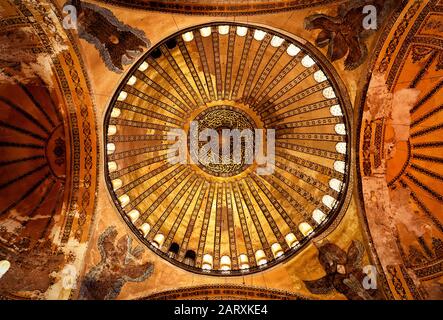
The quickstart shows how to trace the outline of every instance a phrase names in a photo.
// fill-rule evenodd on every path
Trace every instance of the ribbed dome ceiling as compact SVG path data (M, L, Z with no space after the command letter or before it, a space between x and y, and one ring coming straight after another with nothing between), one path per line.
M333 220L343 203L348 187L349 131L345 108L332 73L326 69L316 56L300 43L275 32L250 26L233 24L211 24L186 30L167 39L151 49L130 71L115 94L105 119L106 175L108 188L120 213L137 236L153 250L170 261L192 271L213 274L242 274L265 269L297 252L309 239L318 234ZM202 128L257 129L275 129L276 143L275 172L270 175L257 175L256 164L241 166L205 166L201 164L172 164L167 160L169 148L173 142L167 140L167 135L171 128L183 129L188 133L190 121L197 121Z

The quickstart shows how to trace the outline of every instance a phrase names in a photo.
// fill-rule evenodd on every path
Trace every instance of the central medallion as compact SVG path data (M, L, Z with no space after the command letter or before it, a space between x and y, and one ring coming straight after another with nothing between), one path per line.
M254 130L257 126L252 119L244 112L237 108L229 106L216 106L208 109L197 115L194 121L198 129L190 131L189 138L198 142L198 136L202 133L209 129L213 130L217 133L219 154L212 154L210 149L203 160L197 153L207 143L200 141L198 143L198 148L191 148L190 152L191 157L198 159L197 164L199 168L211 175L219 177L229 177L234 176L244 171L252 163L248 163L247 159L252 159L254 150ZM237 133L241 134L245 133L240 143L240 150L235 149L239 147L235 143L232 133ZM235 151L239 151L240 156L238 160L234 157ZM251 144L248 145L247 139L250 138ZM253 135L248 137L246 133L250 133ZM223 150L230 150L224 153Z

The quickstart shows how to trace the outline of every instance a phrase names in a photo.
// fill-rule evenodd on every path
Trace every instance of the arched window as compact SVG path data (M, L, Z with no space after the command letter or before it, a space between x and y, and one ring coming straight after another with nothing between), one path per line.
M124 194L125 195L120 196L118 199L122 207L125 207L130 201L130 199L128 195Z
M196 256L196 255L195 251L191 250L187 250L185 254L184 261L185 264L189 266L195 266Z
M323 195L322 201L324 205L331 209L335 206L336 202L336 200L332 197L329 195L325 195L324 197Z
M166 44L167 48L172 50L173 49L177 46L177 40L174 38L167 40L165 44Z
M312 215L314 221L318 223L316 224L320 224L326 219L326 215L320 210L319 209L315 209Z
M346 135L346 129L345 124L341 123L335 125L335 132L338 134L342 135Z
M211 27L205 27L200 29L200 33L202 37L207 37L211 35L212 33Z
M308 55L306 55L302 60L302 65L307 68L309 68L313 66L314 64L315 66L315 61Z
M283 44L284 40L284 39L277 36L273 36L272 40L271 41L271 45L274 47L279 47Z
M10 262L7 260L3 260L1 261L0 262L0 280L3 277L10 268Z
M116 134L117 132L117 127L114 125L109 125L108 128L108 133L107 131L108 136L111 136Z
M247 255L246 254L243 254L239 255L239 257L240 269L244 270L245 269L249 269L249 260Z
M165 238L165 236L163 234L159 233L160 234L156 234L156 236L154 238L152 243L154 247L159 248L163 245Z
M332 99L336 98L336 95L333 88L332 87L328 87L323 90L323 96L328 99Z
M329 181L329 184L331 188L332 189L338 192L340 192L340 191L342 187L343 183L337 179L334 178Z
M218 31L220 35L227 35L229 32L229 26L227 25L220 25L222 26L218 26Z
M265 32L261 30L255 30L254 35L254 39L258 41L262 41L266 35L266 32Z
M293 44L290 44L287 49L287 53L288 55L293 57L297 55L297 54L302 50Z
M108 169L110 173L114 172L118 170L118 166L116 162L112 161L113 162L108 162Z
M335 105L330 108L330 111L332 115L337 117L339 116L343 116L343 113L341 108L340 105Z
M114 153L116 149L115 146L115 144L113 143L108 143L107 146L107 154L110 155Z
M292 248L298 245L299 243L296 237L293 233L290 233L285 236L286 243L287 241L288 246Z
M205 254L203 257L202 265L202 269L207 270L211 270L213 267L213 259L212 255L208 254Z
M220 269L223 270L230 270L231 268L231 261L230 257L225 255L226 256L222 256L220 260Z
M271 245L271 250L274 256L274 258L277 258L283 255L284 253L284 252L280 244L279 243L275 243Z
M319 83L323 82L327 80L327 78L323 71L321 70L319 70L315 72L313 76L314 76L315 81Z
M346 166L345 162L341 161L335 161L334 164L334 168L337 172L344 173L345 173L345 170Z
M236 31L238 36L242 37L246 36L248 29L247 27L238 26Z
M137 78L135 76L131 76L127 82L128 85L132 86L137 82Z
M336 148L337 152L341 153L342 154L346 154L347 150L347 144L344 142L340 142L336 144Z
M139 71L143 72L147 70L149 66L149 65L145 60L138 68Z
M144 237L146 237L150 231L151 228L149 224L147 223L143 223L140 227L140 231L141 231Z
M134 209L132 210L128 213L128 217L129 217L132 223L135 223L138 219L140 215L140 212L138 210Z
M179 245L177 243L173 242L170 246L168 251L168 255L170 258L174 258L178 255L179 249Z
M121 112L122 111L118 108L113 108L111 113L111 117L116 118L120 116Z
M183 34L182 37L185 42L189 42L193 40L194 38L193 32L191 31L188 32Z
M158 48L156 49L151 52L151 56L152 58L157 60L158 59L162 56L162 53L160 49Z
M260 249L261 250L257 250L255 254L256 261L258 266L261 266L267 264L267 260L266 255L264 251Z
M114 192L115 191L119 189L120 187L121 189L122 184L122 180L120 179L115 179L111 181L113 188Z
M119 101L123 101L126 100L127 96L128 96L127 92L123 91L121 91L118 96L117 100Z
M313 229L308 223L304 222L300 224L299 227L300 232L305 236L307 236L313 232Z

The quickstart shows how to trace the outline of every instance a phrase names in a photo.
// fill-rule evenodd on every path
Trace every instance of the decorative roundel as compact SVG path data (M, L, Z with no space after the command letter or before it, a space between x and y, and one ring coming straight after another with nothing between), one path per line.
M190 271L213 275L238 275L260 271L279 263L299 251L312 238L323 232L336 217L346 201L349 187L350 131L347 110L332 69L322 62L312 48L286 36L261 27L232 23L214 23L187 29L164 40L147 52L127 74L114 96L105 117L106 176L107 186L117 208L128 225L144 244L169 261ZM242 134L238 141L224 132Z

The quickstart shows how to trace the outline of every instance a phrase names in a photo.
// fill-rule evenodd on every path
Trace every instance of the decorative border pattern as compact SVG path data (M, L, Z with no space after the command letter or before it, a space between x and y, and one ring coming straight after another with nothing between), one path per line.
M153 11L176 13L188 15L232 16L237 15L251 15L275 13L280 12L298 10L316 7L333 3L339 3L344 2L339 0L284 0L280 1L270 0L251 1L248 5L247 1L238 0L222 1L212 1L212 3L207 1L179 1L143 0L100 0L105 3L137 9Z
M253 300L269 299L276 300L313 300L312 298L308 298L304 296L287 291L240 285L232 285L229 284L225 285L206 285L194 287L187 287L155 293L137 300L172 300L195 299L218 299L222 298L226 299L230 298L233 299L237 299L241 298Z

